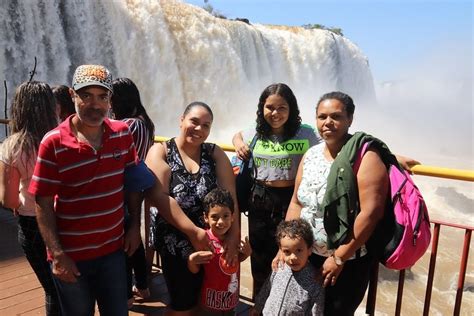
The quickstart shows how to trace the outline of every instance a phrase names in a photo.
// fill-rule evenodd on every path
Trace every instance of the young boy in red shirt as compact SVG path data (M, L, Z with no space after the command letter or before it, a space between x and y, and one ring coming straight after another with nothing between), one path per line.
M203 201L205 222L209 227L206 232L213 247L213 251L198 251L191 254L188 260L188 267L191 272L199 274L202 269L204 274L201 290L200 310L198 315L234 315L234 310L238 303L239 295L240 266L238 263L233 266L229 266L224 263L223 250L223 245L226 239L226 235L233 222L234 203L231 195L226 189L216 188L207 194ZM240 262L246 259L251 253L251 248L247 236L245 240L241 241L239 257Z

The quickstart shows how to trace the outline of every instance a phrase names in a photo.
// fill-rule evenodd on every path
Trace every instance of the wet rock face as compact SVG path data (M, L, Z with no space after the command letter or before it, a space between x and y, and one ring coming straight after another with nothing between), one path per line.
M249 19L245 18L236 18L233 20L238 21L245 23L249 25L251 25L251 22L250 24Z

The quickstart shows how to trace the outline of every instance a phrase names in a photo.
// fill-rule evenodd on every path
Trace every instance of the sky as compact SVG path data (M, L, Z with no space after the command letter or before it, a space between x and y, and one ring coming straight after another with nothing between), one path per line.
M247 18L253 23L298 26L305 24L320 24L330 27L337 27L342 29L345 36L357 45L368 58L374 79L378 82L404 80L402 70L422 61L434 51L441 50L445 47L452 49L462 49L470 57L472 70L473 30L472 18L473 12L472 1L460 0L398 0L254 0L209 0L210 4L218 11L229 18ZM203 0L185 0L185 2L199 6L205 5Z

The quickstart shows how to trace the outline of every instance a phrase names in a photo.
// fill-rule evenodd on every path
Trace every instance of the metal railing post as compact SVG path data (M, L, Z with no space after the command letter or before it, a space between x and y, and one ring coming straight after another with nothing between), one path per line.
M404 283L405 279L405 273L406 273L405 269L401 270L400 269L399 276L398 284L397 297L395 313L395 316L397 316L401 315L401 308L403 296Z
M367 297L366 308L366 314L369 315L375 315L375 309L377 292L378 280L379 264L377 260L375 260L373 264L373 268L371 272Z
M460 267L458 281L457 291L455 303L454 311L453 315L457 316L460 315L460 311L462 300L463 291L466 271L469 252L470 241L471 239L472 230L466 229L465 233L463 249Z
M434 226L434 230L432 240L432 250L430 258L429 270L424 304L423 315L425 316L429 316L429 310L431 298L433 282L435 268L436 264L438 244L440 229L440 224L435 222Z

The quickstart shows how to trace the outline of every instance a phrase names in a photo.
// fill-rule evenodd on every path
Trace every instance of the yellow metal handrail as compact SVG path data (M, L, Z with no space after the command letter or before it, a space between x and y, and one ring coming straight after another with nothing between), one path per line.
M229 152L235 152L235 148L232 145L220 143L215 143L223 150ZM155 136L154 141L157 142L162 142L166 141L170 139L169 137L157 136Z
M458 180L469 181L474 182L474 171L470 170L452 169L432 166L420 165L416 165L410 168L413 173L417 175L431 176L434 177L445 178Z
M446 168L433 166L428 166L419 164L412 167L410 169L415 175L419 175L435 177L466 181L474 182L474 170L467 170ZM230 152L236 152L233 146L228 144L218 143L216 144L225 151ZM156 136L154 137L155 142L161 142L166 141L170 137ZM8 124L9 120L7 119L0 119L0 124Z
M459 180L474 182L474 170L468 170L454 169L432 166L420 165L416 165L410 168L413 174L427 176ZM227 144L223 144L217 143L224 151L235 152L234 146ZM155 142L161 142L165 141L169 139L168 137L159 136L155 136Z

